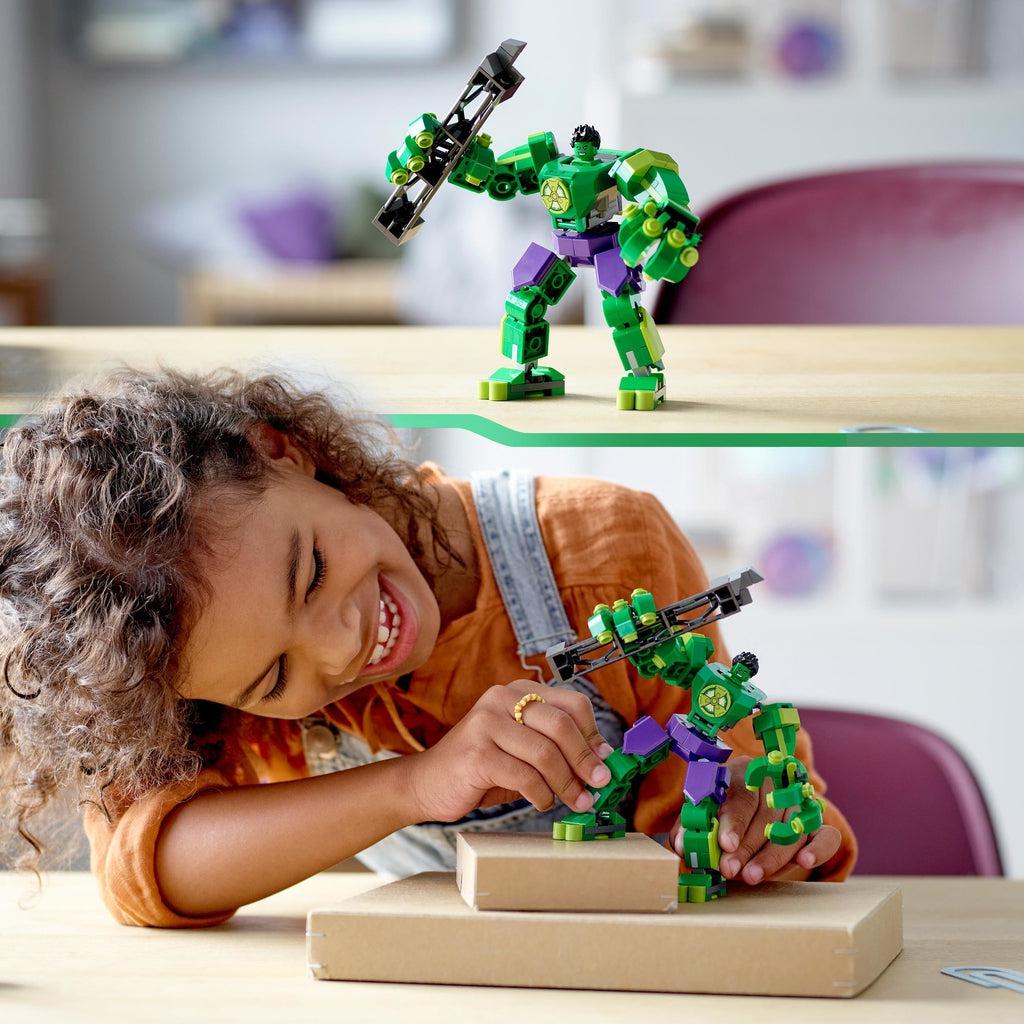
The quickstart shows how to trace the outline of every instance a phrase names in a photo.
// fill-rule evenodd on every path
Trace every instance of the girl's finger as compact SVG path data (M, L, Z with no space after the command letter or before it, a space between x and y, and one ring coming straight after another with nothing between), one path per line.
M753 885L770 878L792 861L807 842L807 836L801 836L797 842L788 846L773 844L767 841L759 852L753 856L743 868L741 876L744 882Z
M745 832L735 849L721 858L720 869L727 878L737 877L743 868L762 848L767 842L764 832L765 826L771 822L781 820L782 813L769 808L763 803L763 795L759 792L752 795L758 798L758 806L748 824Z
M722 849L729 852L736 851L760 803L760 795L758 791L751 792L746 790L742 780L743 773L741 768L732 766L732 780L725 800L720 810L719 843Z
M547 787L563 802L577 812L589 811L593 805L593 798L562 753L558 745L541 732L525 725L513 721L494 731L492 738L499 749L539 773Z
M502 751L496 751L491 775L496 786L492 793L510 790L522 795L526 799L539 811L548 811L555 802L554 794L539 771L519 758Z
M809 840L796 856L796 863L805 868L812 869L828 861L839 849L841 842L841 834L834 826L824 825Z
M527 680L519 680L509 686L522 696L530 692L537 692L548 705L560 709L572 719L577 729L598 758L602 760L612 753L613 748L601 734L597 725L592 704L589 698L581 692L569 689L544 685L540 686Z
M546 737L556 744L565 760L579 779L586 785L598 788L607 784L611 778L611 772L597 755L581 731L575 719L561 707L553 703L535 703L525 707L522 717L522 724Z

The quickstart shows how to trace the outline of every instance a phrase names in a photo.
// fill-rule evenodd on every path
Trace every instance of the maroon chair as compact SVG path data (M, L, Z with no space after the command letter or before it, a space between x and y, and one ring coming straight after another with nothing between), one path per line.
M800 708L801 721L812 737L815 765L827 783L827 795L849 820L859 842L858 875L1003 875L1003 869L996 837L983 794L966 761L950 743L920 726L892 718L834 710Z
M722 324L1024 324L1024 162L922 165L845 172L788 180L738 193L713 206L702 218L701 262L682 283L661 288L653 314L658 323Z

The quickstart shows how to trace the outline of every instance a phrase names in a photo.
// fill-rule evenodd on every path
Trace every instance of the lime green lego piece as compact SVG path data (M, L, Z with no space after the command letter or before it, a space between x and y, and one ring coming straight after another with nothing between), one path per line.
M564 395L564 376L551 366L531 365L525 368L503 367L496 370L487 381L480 382L478 393L481 399L495 401L508 401L526 398L557 396Z
M619 750L615 750L605 758L604 763L611 773L613 781L620 783L630 783L639 771L638 761L635 755L626 754Z
M502 320L501 331L501 350L503 355L521 364L532 364L548 355L548 344L550 328L548 321L543 319L538 322L525 323L507 314Z
M614 626L611 609L605 603L596 606L592 615L588 621L588 628L593 637L606 644L612 641Z
M680 873L678 880L678 899L680 903L702 903L721 898L726 895L726 884L720 875L703 872Z

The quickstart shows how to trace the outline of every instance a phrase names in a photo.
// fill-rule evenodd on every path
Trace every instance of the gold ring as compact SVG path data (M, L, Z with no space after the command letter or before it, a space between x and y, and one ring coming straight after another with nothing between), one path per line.
M529 693L520 699L515 706L513 712L513 717L518 724L524 724L523 719L524 710L528 704L534 702L545 703L544 699L537 693Z

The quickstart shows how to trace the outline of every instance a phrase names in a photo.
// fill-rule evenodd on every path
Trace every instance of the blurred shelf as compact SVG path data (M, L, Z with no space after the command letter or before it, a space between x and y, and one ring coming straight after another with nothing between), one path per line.
M0 326L42 326L49 322L52 275L49 267L43 264L33 264L18 266L0 266Z
M397 294L397 262L389 260L345 260L329 266L299 267L256 272L205 269L188 274L183 287L183 322L189 326L225 326L251 324L272 325L393 324L399 321Z

